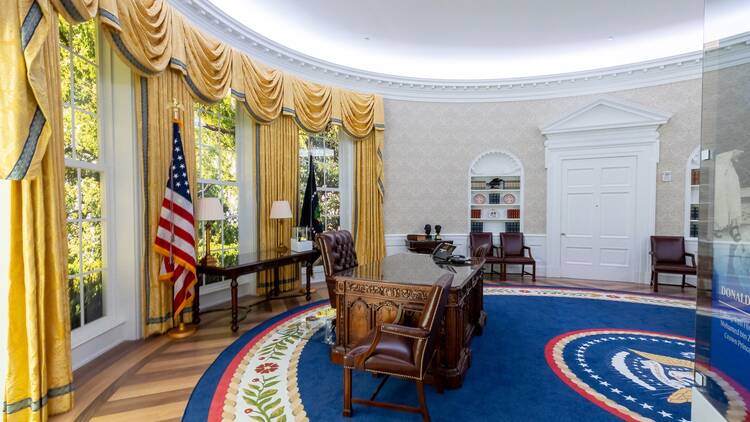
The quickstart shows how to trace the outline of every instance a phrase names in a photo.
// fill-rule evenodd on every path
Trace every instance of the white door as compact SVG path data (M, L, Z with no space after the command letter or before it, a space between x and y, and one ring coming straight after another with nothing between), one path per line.
M635 217L636 157L623 157L579 159L564 160L562 164L561 245L561 273L562 277L605 280L635 281Z

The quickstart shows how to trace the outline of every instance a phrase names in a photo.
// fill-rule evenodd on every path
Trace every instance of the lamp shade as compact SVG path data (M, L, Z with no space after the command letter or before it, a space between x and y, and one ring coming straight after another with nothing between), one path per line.
M219 199L215 197L198 198L198 208L197 217L199 221L208 221L221 220L225 218L223 207Z
M271 208L270 215L270 219L288 219L292 218L292 214L289 202L285 200L280 201L274 201Z

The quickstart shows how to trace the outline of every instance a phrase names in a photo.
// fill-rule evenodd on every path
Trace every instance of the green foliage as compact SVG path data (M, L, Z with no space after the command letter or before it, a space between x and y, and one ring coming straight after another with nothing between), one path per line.
M67 232L69 288L71 327L76 328L104 316L103 289L104 266L103 251L103 225L102 218L103 202L102 179L99 171L82 168L74 164L65 168L64 181L64 199L67 216ZM100 154L97 113L98 107L96 24L93 20L73 27L61 18L59 27L60 41L61 88L63 97L63 121L66 158L81 162L96 163Z

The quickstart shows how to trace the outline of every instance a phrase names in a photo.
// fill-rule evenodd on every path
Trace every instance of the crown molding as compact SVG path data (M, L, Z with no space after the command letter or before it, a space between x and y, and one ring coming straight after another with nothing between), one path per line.
M207 0L168 0L173 6L199 28L254 58L264 63L314 82L339 86L356 91L377 93L388 99L434 102L493 102L531 100L603 93L665 84L700 78L703 71L703 51L698 51L665 58L594 70L542 76L488 80L431 79L396 76L347 67L312 57L281 45L255 32L225 13ZM707 71L750 62L750 34L726 38L706 53L716 57Z

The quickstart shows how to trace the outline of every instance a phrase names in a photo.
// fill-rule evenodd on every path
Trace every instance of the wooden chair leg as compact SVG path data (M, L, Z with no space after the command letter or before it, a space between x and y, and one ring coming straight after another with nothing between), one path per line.
M536 281L536 263L532 264L532 281Z
M424 389L424 382L420 380L421 381L416 381L416 385L417 393L420 405L420 409L424 422L429 422L430 420L429 412L427 408Z
M654 292L658 292L658 272L654 272L654 276L653 289Z
M682 283L681 288L684 289L686 284L686 276L684 273L682 276Z
M653 286L654 280L654 276L655 272L653 270L651 271L650 286Z
M344 368L344 402L343 417L351 417L352 415L352 370L349 368Z
M521 274L522 280L523 280L525 273L525 265L522 264L521 267Z

